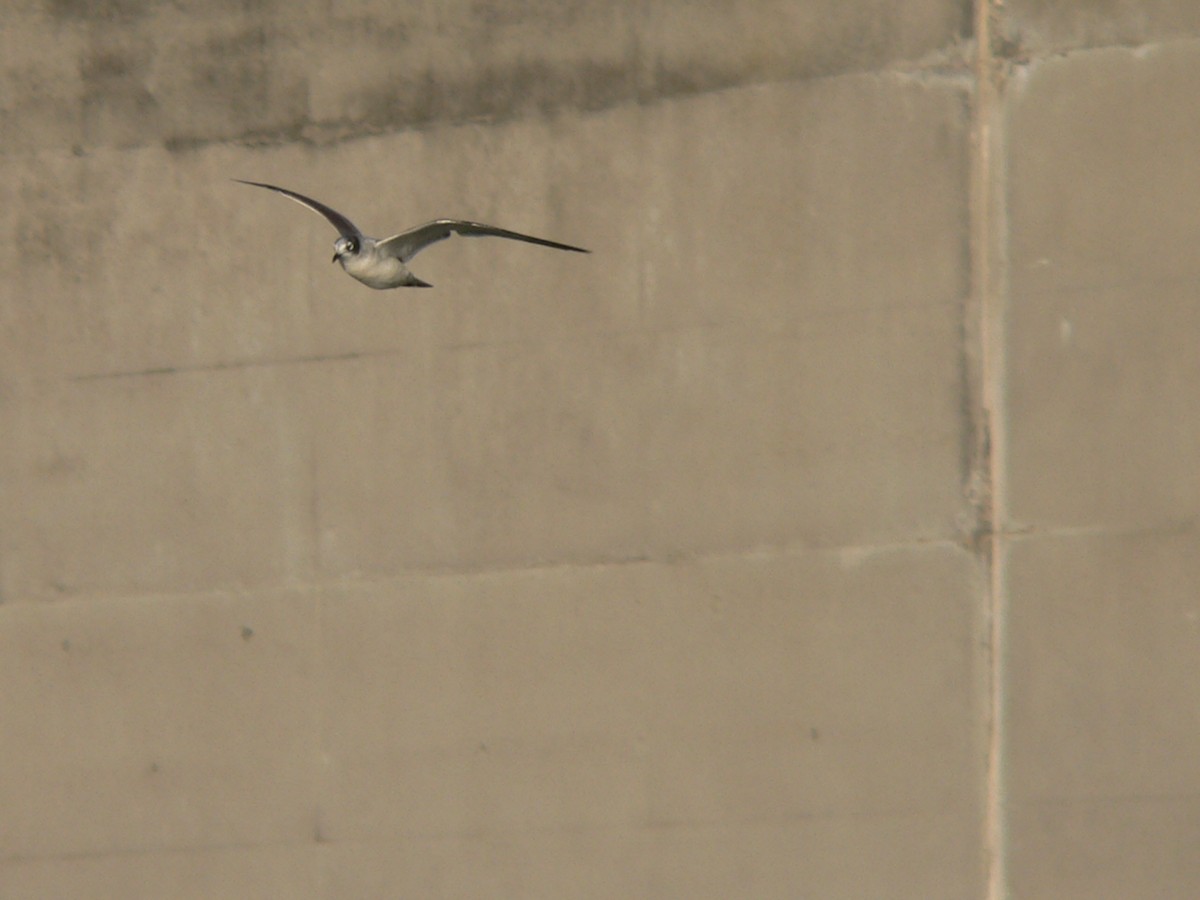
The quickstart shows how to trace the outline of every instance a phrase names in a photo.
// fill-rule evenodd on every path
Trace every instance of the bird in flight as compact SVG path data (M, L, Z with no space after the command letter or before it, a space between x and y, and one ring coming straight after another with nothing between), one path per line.
M438 219L381 240L364 235L348 218L322 203L290 190L270 184L233 179L238 182L267 189L281 194L320 214L337 229L339 236L334 245L333 262L339 262L347 273L369 287L382 290L403 287L429 287L433 286L417 277L407 268L407 263L421 250L456 233L465 236L493 236L522 241L562 250L584 253L591 252L582 248L471 221L452 219Z

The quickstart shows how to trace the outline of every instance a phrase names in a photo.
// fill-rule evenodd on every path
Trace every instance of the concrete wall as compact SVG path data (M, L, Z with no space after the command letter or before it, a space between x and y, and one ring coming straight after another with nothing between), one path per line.
M1200 341L1199 15L1196 4L1012 0L988 9L950 0L603 3L25 0L5 11L0 60L0 899L68 897L1180 897L1200 894ZM229 177L278 182L332 203L377 235L441 214L471 217L591 247L589 258L500 241L449 241L413 265L436 290L372 293L327 262L334 233L316 215Z

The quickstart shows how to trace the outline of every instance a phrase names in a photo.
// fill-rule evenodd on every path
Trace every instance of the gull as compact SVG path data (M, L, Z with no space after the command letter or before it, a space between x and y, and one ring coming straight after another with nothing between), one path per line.
M279 193L320 214L337 229L339 236L335 242L332 262L339 262L347 273L369 287L382 290L403 287L428 287L432 285L416 277L407 267L407 263L425 247L450 237L454 233L466 236L493 236L522 241L562 250L584 253L591 252L582 248L475 222L455 219L438 219L381 240L364 235L348 218L324 204L286 188L264 183L232 179L240 183L263 188Z

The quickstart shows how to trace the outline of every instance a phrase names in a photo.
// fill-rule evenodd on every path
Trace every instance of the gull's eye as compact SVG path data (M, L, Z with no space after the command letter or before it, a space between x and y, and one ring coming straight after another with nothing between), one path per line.
M359 250L358 243L356 240L351 239L346 242L346 250L351 253L355 253Z

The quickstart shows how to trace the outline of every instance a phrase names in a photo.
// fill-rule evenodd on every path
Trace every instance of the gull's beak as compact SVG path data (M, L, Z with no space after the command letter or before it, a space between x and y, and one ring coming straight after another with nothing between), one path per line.
M332 257L331 259L331 263L337 261L339 257L339 253L335 252Z

